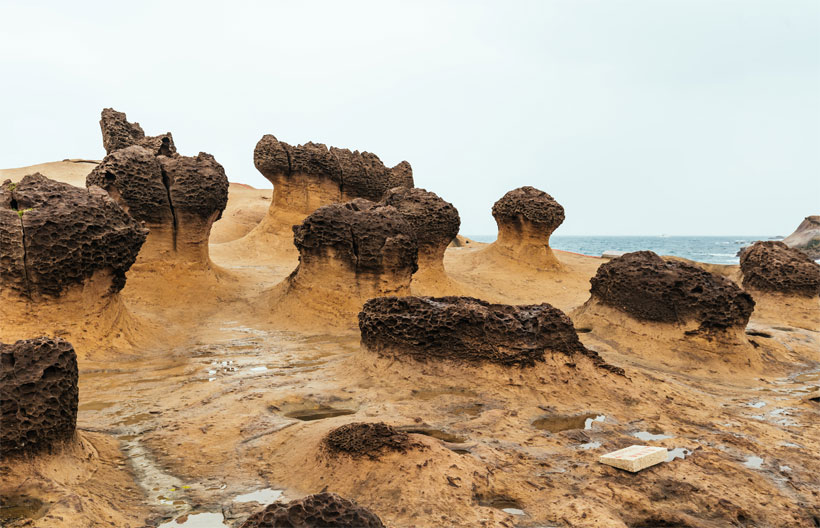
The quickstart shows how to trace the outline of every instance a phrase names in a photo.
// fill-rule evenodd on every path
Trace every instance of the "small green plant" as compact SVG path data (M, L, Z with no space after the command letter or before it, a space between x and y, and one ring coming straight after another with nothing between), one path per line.
M26 208L28 209L19 210L18 209L17 214L22 218L24 214L33 210L33 208Z
M10 191L14 191L17 185L17 183L10 183L8 187L9 192Z

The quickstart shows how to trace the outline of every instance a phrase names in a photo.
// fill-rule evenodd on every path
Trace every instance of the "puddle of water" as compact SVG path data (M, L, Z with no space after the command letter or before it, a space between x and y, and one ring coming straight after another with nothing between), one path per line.
M578 448L585 450L593 449L598 448L601 446L601 442L595 441L587 443L578 445Z
M518 516L522 516L526 515L524 511L524 510L517 508L502 508L501 510L504 512L509 514Z
M513 499L501 496L497 496L484 499L479 499L478 504L482 506L498 509L512 515L526 515L521 505Z
M283 490L276 490L269 488L259 490L236 496L234 501L243 503L250 502L255 502L265 506L273 503L280 499L283 493Z
M654 434L650 432L646 431L641 431L631 434L635 437L641 440L646 441L662 440L667 439L674 438L674 436L660 433L661 434Z
M225 526L223 514L219 513L196 513L194 514L187 514L170 521L160 524L158 528L221 528Z
M411 434L419 434L435 438L445 442L458 444L465 443L467 439L447 432L443 430L423 427L407 426L403 426L396 429Z
M17 521L27 519L33 520L38 519L44 516L48 510L50 505L37 498L23 495L3 497L0 506L0 524L5 525L6 522Z
M539 418L532 422L533 427L540 430L545 430L552 433L556 433L561 431L577 429L583 429L587 430L591 429L593 421L602 422L606 416L590 413L579 415L552 415Z
M137 481L149 497L156 503L171 506L175 505L175 501L182 500L182 496L189 487L176 477L165 472L154 460L149 450L142 445L137 439L122 441L122 449L131 465Z
M286 417L293 418L303 421L312 421L340 416L353 414L357 411L346 409L335 408L328 406L319 406L317 407L292 411L285 414Z
M755 469L759 469L762 467L763 459L759 457L755 456L749 456L744 462L744 466L748 468Z
M757 402L753 402L747 403L748 408L749 407L756 408L761 408L767 405L767 403L765 402L759 401Z
M691 455L692 451L686 448L674 448L667 451L667 458L666 462L671 462L677 458L684 459L688 456Z
M781 465L783 466L779 466L779 470L782 472L791 472L792 470L789 466Z

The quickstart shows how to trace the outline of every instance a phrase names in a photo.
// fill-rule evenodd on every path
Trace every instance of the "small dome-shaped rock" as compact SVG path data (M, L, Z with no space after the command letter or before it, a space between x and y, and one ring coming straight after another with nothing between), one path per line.
M325 446L330 452L344 454L354 457L367 456L371 458L376 458L385 451L396 451L405 452L411 445L409 435L381 422L375 423L353 423L344 425L329 432L323 440Z
M412 227L418 241L419 249L419 257L429 258L437 261L441 260L448 245L457 236L460 225L460 218L458 212L454 206L433 193L420 188L407 188L399 187L388 191L382 202L396 208Z
M817 296L820 292L820 266L799 249L791 248L781 241L758 241L751 246L744 248L740 253L740 265L743 276L743 283L744 287L766 292L772 292L809 297Z
M240 526L242 528L385 528L378 516L350 500L345 499L333 493L323 492L292 501L286 504L274 503L253 515Z

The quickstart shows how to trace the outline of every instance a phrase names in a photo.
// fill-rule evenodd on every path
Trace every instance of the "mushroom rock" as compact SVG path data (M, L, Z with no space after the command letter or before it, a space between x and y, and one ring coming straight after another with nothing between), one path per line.
M526 186L508 192L493 205L492 212L498 227L497 240L486 250L494 255L530 267L543 270L556 270L562 268L549 245L549 238L565 219L564 208L548 194L532 187Z
M272 243L278 250L288 253L293 251L289 234L292 226L301 223L307 216L320 207L335 203L342 203L358 198L379 201L390 188L399 186L413 187L412 170L408 162L403 162L392 168L387 168L375 154L342 149L311 142L296 147L278 140L272 135L266 135L257 143L254 153L255 167L274 185L273 196L268 215L249 235L252 239L260 237L265 239L259 243L269 248ZM266 234L273 234L273 239L267 238Z
M78 371L77 358L72 345L62 339L41 338L21 340L11 344L0 343L0 432L0 456L6 458L23 454L31 454L47 450L74 437L78 406Z
M791 248L781 241L758 241L751 246L744 248L740 253L740 265L743 276L743 286L747 289L765 292L814 298L820 294L820 266L799 249Z
M438 292L442 290L456 290L460 289L446 275L443 261L445 252L448 246L457 236L460 225L460 217L455 207L434 193L418 188L399 187L389 190L381 202L396 208L411 226L418 241L419 250L418 255L419 270L413 277L414 291L419 288Z
M103 144L107 154L110 154L117 150L136 145L144 147L156 155L174 156L177 152L170 132L157 136L146 136L139 123L129 123L126 118L126 114L107 107L102 111L100 123L103 139Z
M293 226L293 241L299 252L299 263L295 271L277 287L275 309L297 320L302 318L305 310L345 325L354 325L355 317L366 299L383 295L408 293L412 274L417 270L417 242L411 226L394 207L360 199L343 204L331 204L318 209L297 226Z
M228 180L223 168L210 154L202 153L195 157L181 156L154 156L150 150L140 146L132 146L112 152L87 176L87 186L98 186L104 189L134 218L145 224L150 230L145 250L140 254L140 263L158 260L165 261L170 258L189 263L208 265L208 239L212 225L221 215L227 204Z
M378 459L380 454L387 451L393 451L404 452L413 445L408 434L381 422L375 423L354 423L346 424L330 431L325 437L323 441L326 450L333 455L342 454L356 458L365 456L374 459Z
M572 322L566 314L548 304L518 306L494 304L468 297L408 297L376 297L365 303L358 317L362 344L369 350L388 356L407 357L420 361L450 360L463 363L492 363L504 366L531 367L544 360L548 352L559 353L569 357L588 357L597 366L623 375L622 369L608 365L594 352L587 349L580 341Z
M292 501L286 504L278 503L269 504L265 509L253 514L240 528L307 528L311 527L334 528L385 528L378 516L352 501L333 493L323 492Z

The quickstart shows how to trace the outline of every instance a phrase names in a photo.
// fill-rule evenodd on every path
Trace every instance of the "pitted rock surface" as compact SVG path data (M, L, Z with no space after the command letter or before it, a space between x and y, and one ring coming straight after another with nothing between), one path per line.
M300 254L300 261L305 262L312 259L321 260L327 257L327 250L333 250L336 259L347 261L357 272L379 273L385 271L416 271L418 247L412 228L399 212L393 207L359 199L343 204L333 204L321 207L308 216L301 225L293 227L295 244Z
M108 155L120 149L135 145L144 147L156 155L174 156L177 152L170 132L157 136L146 136L139 123L129 123L126 118L126 114L107 107L102 111L100 123L103 139L103 145Z
M158 157L164 174L164 180L168 182L171 205L176 213L185 213L198 216L204 219L216 215L214 219L219 219L227 204L229 183L223 167L209 154L200 152L197 157L179 156L173 158L162 156Z
M507 366L530 367L544 360L546 351L560 352L568 356L581 354L590 358L596 365L621 374L623 370L605 364L595 352L587 350L580 341L572 322L566 314L548 304L518 306L494 304L470 297L408 297L381 297L368 300L359 315L362 345L379 353L399 353L421 361L445 359L471 363L489 362Z
M72 346L64 340L42 337L36 339L22 340L12 344L0 344L0 410L2 422L0 426L0 453L5 457L26 453L33 453L47 449L59 442L72 438L75 432L78 403L78 370L76 354Z
M241 528L385 528L378 516L350 500L343 498L336 494L323 492L292 501L286 504L276 503L269 505L263 510L256 513L241 525Z
M457 236L460 225L460 219L457 209L450 203L445 201L434 193L420 188L393 188L387 192L382 202L397 209L412 227L417 238L420 250L446 249L447 245Z
M84 189L51 180L39 174L25 176L17 185L7 180L0 188L0 285L30 298L33 293L54 296L60 295L67 286L81 284L99 270L109 270L113 273L112 291L119 291L125 284L125 274L134 262L147 234L146 230L120 208L105 192L98 188Z
M564 209L553 197L546 193L530 186L525 186L508 192L493 205L492 214L498 223L514 221L518 218L522 218L527 221L542 226L551 233L562 224L565 218Z
M778 241L758 241L751 246L744 248L740 253L740 265L743 275L743 287L766 291L810 297L820 295L820 266L811 259L808 255L796 248L790 248L785 243Z
M591 280L591 294L604 304L613 307L641 320L669 323L699 322L701 330L718 330L736 326L745 327L754 308L754 301L733 282L727 278L706 271L696 266L678 261L666 261L651 251L641 251L626 254L600 266L596 274Z
M409 435L381 422L375 423L350 423L334 429L328 433L324 439L324 445L330 452L344 454L354 457L366 456L375 459L386 451L395 451L404 452L412 446Z
M272 135L265 135L257 144L253 154L256 168L274 184L284 179L288 179L297 174L311 175L325 178L337 184L344 195L349 198L363 198L375 201L380 200L389 188L400 186L413 187L412 168L405 160L392 168L387 168L375 154L331 147L318 143L309 142L295 147L279 141Z

